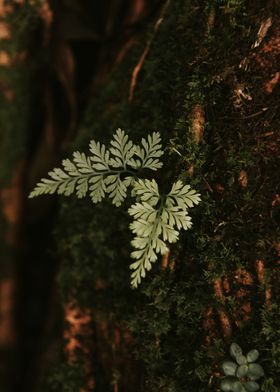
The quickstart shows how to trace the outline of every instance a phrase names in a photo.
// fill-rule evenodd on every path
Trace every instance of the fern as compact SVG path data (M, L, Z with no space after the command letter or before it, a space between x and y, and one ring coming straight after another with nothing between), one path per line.
M130 255L135 261L129 266L133 271L131 275L131 286L136 288L157 259L157 255L168 252L167 243L175 243L179 237L179 231L191 228L192 222L187 210L200 202L200 195L179 180L173 184L170 192L166 195L160 195L156 180L140 179L141 170L146 169L155 171L163 167L160 158L163 154L160 133L154 132L145 139L143 137L140 145L135 145L123 130L118 129L113 136L109 148L99 142L92 140L89 147L91 156L80 152L74 152L72 160L66 159L62 161L62 168L56 168L49 172L49 178L43 178L36 186L29 196L31 198L44 194L58 194L69 196L75 192L78 198L83 198L88 194L94 204L101 202L107 195L115 206L120 206L127 196L129 188L133 188L131 194L138 201L129 208L128 213L133 219L130 228L135 236L131 243L135 250Z
M122 129L118 129L114 135L109 149L99 142L92 140L90 143L90 156L84 155L86 153L74 152L72 161L67 159L62 162L63 169L56 168L48 173L50 178L41 180L30 194L30 198L44 194L51 194L56 193L67 196L72 195L75 191L78 198L82 198L89 194L93 203L99 203L107 194L114 205L119 206L123 203L127 195L127 189L135 181L137 170L145 169L155 170L163 165L158 159L163 153L160 142L161 142L160 134L156 132L148 136L148 140L143 138L141 142L142 147L134 145Z
M128 212L134 219L130 226L130 228L136 237L132 240L132 245L136 250L131 253L131 257L137 260L129 266L133 271L131 275L132 281L131 280L132 287L136 288L141 281L146 275L146 271L150 270L153 262L157 261L157 254L165 254L168 250L166 242L173 243L177 241L179 237L179 231L182 229L186 230L192 227L191 217L188 214L188 208L192 207L200 201L200 196L188 186L184 186L180 180L173 184L171 191L165 196L161 196L158 191L158 187L155 180L139 180L134 187L135 192L141 201L131 206Z

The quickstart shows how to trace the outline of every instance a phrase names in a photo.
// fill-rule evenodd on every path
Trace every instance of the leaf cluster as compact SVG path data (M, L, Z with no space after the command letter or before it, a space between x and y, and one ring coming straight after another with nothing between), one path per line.
M264 372L262 366L257 363L255 363L259 357L259 352L255 349L249 351L245 357L240 346L233 342L230 347L230 355L236 361L224 361L222 364L222 369L226 377L221 381L221 391L238 392L251 392L258 391L260 388L260 385L255 381L264 376Z
M172 185L170 192L166 195L161 195L156 180L140 179L141 170L146 169L156 171L162 167L162 163L159 159L163 154L160 133L154 132L145 139L143 137L140 145L135 145L123 130L118 129L113 136L109 148L99 142L92 140L90 144L90 155L77 151L73 153L73 160L68 159L62 160L62 168L56 168L49 172L49 178L43 178L28 197L32 198L44 194L58 194L68 196L75 193L78 198L82 198L89 194L93 203L100 203L107 195L115 206L120 206L128 195L128 188L132 188L131 195L136 198L136 203L129 208L128 213L133 219L130 228L135 236L131 243L135 250L130 255L135 261L129 266L133 271L131 275L131 286L136 288L157 259L158 254L164 255L168 250L167 243L175 243L179 238L179 231L191 229L192 223L187 210L200 202L200 195L179 180Z

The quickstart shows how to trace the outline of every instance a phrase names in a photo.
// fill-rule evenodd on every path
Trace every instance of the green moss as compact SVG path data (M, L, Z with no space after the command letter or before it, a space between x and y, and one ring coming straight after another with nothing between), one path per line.
M128 216L106 204L94 208L89 201L64 200L56 230L59 251L62 262L59 277L59 282L64 300L74 295L80 303L97 308L104 316L111 317L129 327L133 334L133 355L142 365L142 382L132 387L138 391L198 392L216 390L220 380L214 375L228 346L222 337L219 321L215 318L217 337L211 346L204 345L206 332L201 324L206 307L220 308L221 304L214 294L213 280L225 276L233 277L236 269L242 267L251 272L254 282L249 294L252 302L252 319L238 327L233 323L233 341L239 341L244 348L256 347L260 350L268 380L263 388L267 392L280 385L279 360L277 328L274 320L279 320L278 307L263 308L263 293L258 286L254 263L257 258L265 258L268 267L275 262L273 244L279 237L279 216L271 207L272 196L279 191L279 155L269 152L268 141L262 142L260 151L259 140L271 115L267 112L261 117L246 117L257 112L263 103L255 71L240 70L239 63L248 53L254 34L256 14L245 1L215 2L216 18L211 34L207 33L207 19L213 3L180 0L172 3L139 75L133 102L128 102L130 75L141 54L146 41L144 36L140 47L133 50L97 98L89 105L76 148L86 147L91 137L106 141L117 127L122 127L136 140L147 132L157 130L161 132L168 153L160 179L164 187L177 177L185 179L201 192L203 201L193 214L194 225L192 231L181 237L180 243L170 250L175 263L175 270L162 270L158 263L137 292L130 291L128 269L131 237L128 231ZM192 133L191 114L193 106L201 103L205 108L206 121L202 144L195 144ZM240 107L234 105L234 92L236 80L250 87L254 100L241 103ZM234 296L241 285L232 283L233 288L223 305L233 319L243 304ZM243 189L238 182L240 170L246 170L249 185ZM97 283L101 280L106 282L106 290L97 290ZM193 176L188 171L191 164L194 168ZM275 127L280 121L274 117Z

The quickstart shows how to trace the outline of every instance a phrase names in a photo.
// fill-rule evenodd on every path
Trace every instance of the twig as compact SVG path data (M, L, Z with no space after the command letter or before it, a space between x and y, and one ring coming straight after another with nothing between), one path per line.
M220 309L217 309L222 331L224 338L229 338L232 334L232 328L230 319L228 314L226 310L225 309L225 298L222 285L222 280L220 279L215 279L213 283L214 291L215 295L219 300L222 306Z
M219 119L229 119L240 120L244 120L248 119L253 118L262 114L268 110L270 108L263 108L262 110L257 112L253 114L242 117L234 117L228 116L222 117Z
M264 286L265 290L265 302L266 306L269 306L271 301L272 295L272 291L268 284L266 280L265 265L263 260L256 260L255 265L256 270L258 278L260 284Z
M170 0L167 0L162 8L159 19L156 22L154 28L154 32L151 38L148 42L146 47L141 56L137 64L134 68L132 73L131 78L129 93L129 99L130 103L133 100L135 88L136 87L138 75L150 50L151 46L162 23L166 12L168 7L170 4Z
M166 269L168 267L169 259L170 250L168 249L166 253L162 256L162 261L161 265L162 269Z
M272 19L273 18L269 17L261 23L260 27L257 34L257 38L253 45L252 44L252 48L255 48L259 46L267 34L268 31L272 24Z
M213 307L209 307L207 308L206 308L203 314L203 327L207 334L205 337L205 343L207 346L211 344L217 337L216 330L216 324L214 320L214 311Z

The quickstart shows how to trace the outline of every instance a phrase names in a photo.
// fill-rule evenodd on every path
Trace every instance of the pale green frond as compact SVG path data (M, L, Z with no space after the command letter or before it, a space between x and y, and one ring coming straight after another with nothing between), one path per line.
M76 165L78 169L79 174L88 174L93 172L93 167L92 169L90 158L83 153L77 151L73 153L73 161Z
M168 195L175 195L179 193L183 187L184 185L182 181L180 180L179 180L174 183L173 184L171 188L171 190ZM188 185L185 186L189 189L190 189L190 186Z
M176 242L178 239L179 232L177 231L169 225L167 224L163 224L162 222L161 226L162 230L163 241L167 241L170 243Z
M104 180L105 184L108 185L115 183L116 179L117 181L118 175L119 174L109 174Z
M124 165L122 160L118 157L114 157L116 158L111 158L110 161L110 166L111 166L115 169L121 169L123 166Z
M110 153L106 149L105 145L100 143L101 142L95 142L93 139L90 143L90 153L91 151L92 155L90 158L91 162L92 160L92 165L95 170L99 171L106 170L104 171L109 170Z
M150 205L155 206L158 202L160 198L159 192L158 190L158 186L155 180L149 180L145 179L143 180L139 180L135 182L134 187L135 194L141 199L142 202L147 201Z
M144 268L146 271L150 271L152 267L152 264L149 259L146 259L144 264Z
M115 175L111 175L110 178L110 183L107 187L107 192L112 200L112 203L117 206L117 207L121 205L127 195L127 187L125 182L121 180L120 175L121 174L117 174Z
M54 194L57 190L60 183L54 180L45 179L43 178L36 186L33 191L29 194L29 198L33 198L44 194Z
M141 218L148 221L152 221L153 222L156 216L157 211L149 204L147 202L143 202L141 203L137 203L133 205L129 208L128 213L135 218Z
M131 285L135 288L140 284L145 272L150 270L153 264L157 259L158 254L164 255L168 250L167 243L174 243L178 241L179 237L179 231L183 229L186 230L190 229L192 225L191 219L186 209L199 201L199 195L187 185L186 187L180 180L174 183L169 194L165 196L160 196L157 184L155 180L138 180L134 186L135 195L140 201L131 206L128 212L133 218L130 228L135 236L131 243L136 250L132 252L131 257L137 260L132 263L131 267L134 271L131 276Z
M93 203L97 203L107 196L111 199L114 205L120 206L127 196L128 187L132 189L131 195L136 198L136 202L128 209L128 213L132 218L130 228L135 237L131 242L133 249L131 256L134 261L130 266L133 271L131 277L131 283L133 287L137 287L159 255L164 255L168 250L167 244L176 242L179 237L179 231L189 229L192 224L191 219L188 214L188 209L200 201L200 195L179 180L173 184L170 192L166 195L160 195L157 183L154 179L139 179L138 170L144 169L157 170L163 166L159 159L163 154L160 134L156 132L142 139L140 146L135 146L123 130L118 129L115 133L108 149L102 143L91 140L90 145L91 157L78 151L74 152L72 160L68 159L62 160L62 168L56 168L49 172L49 178L42 179L31 193L30 198L40 195L57 193L68 196L75 192L79 199L89 194Z
M52 172L51 170L48 174L53 180L58 181L63 181L69 178L69 177L62 169L58 168L54 168Z
M130 269L134 270L131 275L131 284L132 288L137 288L141 281L146 275L146 271L149 271L152 267L152 263L156 261L157 257L152 247L149 247L147 251L144 254L143 251L138 251L132 252L132 256L134 256L134 258L138 258L140 259L130 265Z
M131 241L131 245L136 249L145 249L147 246L149 242L149 237L136 237Z
M145 159L145 150L138 145L136 145L135 150L135 154L140 158L139 160L142 167L142 165Z
M59 168L54 168L53 170L48 173L50 179L43 179L39 182L31 193L30 192L29 198L31 198L44 194L53 194L59 190L60 195L61 193L65 194L67 188L67 184L69 179L69 175Z
M105 145L93 140L90 143L90 156L78 151L74 152L72 160L66 159L62 161L62 168L55 168L49 174L49 179L41 180L30 194L30 198L44 194L51 194L55 193L62 194L67 196L75 192L78 198L82 198L89 194L94 203L101 201L108 194L114 205L119 206L123 202L127 195L127 189L135 186L137 175L137 170L142 169L143 163L136 153L136 147L123 130L117 129L110 144L110 148L106 149ZM161 155L160 148L160 137L159 133L154 133L148 136L148 141L142 140L144 154L143 158L145 162L149 164L151 170L155 170L155 168L160 166L157 161L147 161L150 155L155 159ZM152 187L147 183L146 188L150 188L149 192L142 192L142 199L147 199L152 204L156 204L159 197L155 194L150 198L151 192L153 193Z
M136 234L140 237L149 237L151 234L153 230L153 223L145 221L146 220L140 219L136 219L138 220L134 220L130 225L130 230L131 228L132 232Z
M128 165L132 168L136 170L137 170L141 169L142 165L142 163L140 159L131 158L127 160L127 165ZM137 146L135 146L135 151L133 152L136 152Z
M143 168L147 168L151 170L155 171L161 168L162 168L163 164L163 163L159 161L159 159L150 158L145 162L145 166L144 164Z
M96 176L90 178L89 181L89 190L91 199L94 204L95 204L102 201L102 200L105 196L106 188L106 184L105 184L103 175L94 175Z
M163 208L162 211L161 216L161 220L164 224L168 223L168 222L170 218L170 216L167 208Z
M111 144L110 151L113 157L110 160L110 165L116 168L124 167L128 164L135 153L135 147L133 143L129 138L127 134L122 130L118 129L114 135L112 140L110 144Z
M86 177L82 177L77 180L76 193L78 198L81 198L85 197L88 191L89 186L88 185L88 178Z
M107 186L106 192L110 195L108 197L112 199L112 203L117 206L120 206L125 199L127 195L127 189L131 184L134 180L134 178L132 177L126 177L123 181L121 178L119 173L115 174L112 174L105 178L105 183Z
M129 186L133 187L135 182L135 178L132 176L128 176L126 177L125 177L123 181L126 186L127 187L131 187Z
M62 194L66 196L69 196L74 193L76 185L77 179L78 178L71 178L66 182L61 184L58 189L57 193L60 194Z
M155 262L157 259L157 255L154 250L152 246L151 247L151 243L148 249L147 256L144 261L144 268L145 266L150 264L150 262Z
M153 240L152 245L158 255L159 254L163 255L166 254L168 252L168 248L164 241L157 237L156 236Z
M77 176L79 175L79 171L78 170L74 163L69 160L71 159L66 159L62 161L62 164L65 171L66 172L71 176Z
M192 225L191 218L185 209L181 210L180 211L180 207L176 206L171 207L165 206L162 211L162 213L161 218L164 223L167 223L172 227L176 226L178 230L184 229L185 230L189 229Z
M161 142L161 137L159 132L153 132L152 135L148 135L147 139L142 138L141 143L143 147L137 146L135 152L142 162L142 168L147 168L155 171L162 167L162 163L159 159L163 154Z
M141 282L141 278L144 277L145 277L145 271L144 266L139 266L131 275L131 287L135 289L136 289Z
M176 205L182 209L192 208L196 203L197 204L201 201L200 194L196 193L196 191L191 189L189 185L184 185L181 180L179 180L175 183L174 183L171 190L167 196L167 205L170 206L174 206Z
M131 258L135 259L139 260L138 261L131 264L130 265L129 269L134 269L139 268L137 267L141 265L141 259L144 254L146 250L146 249L142 248L144 249L138 250L131 252Z

